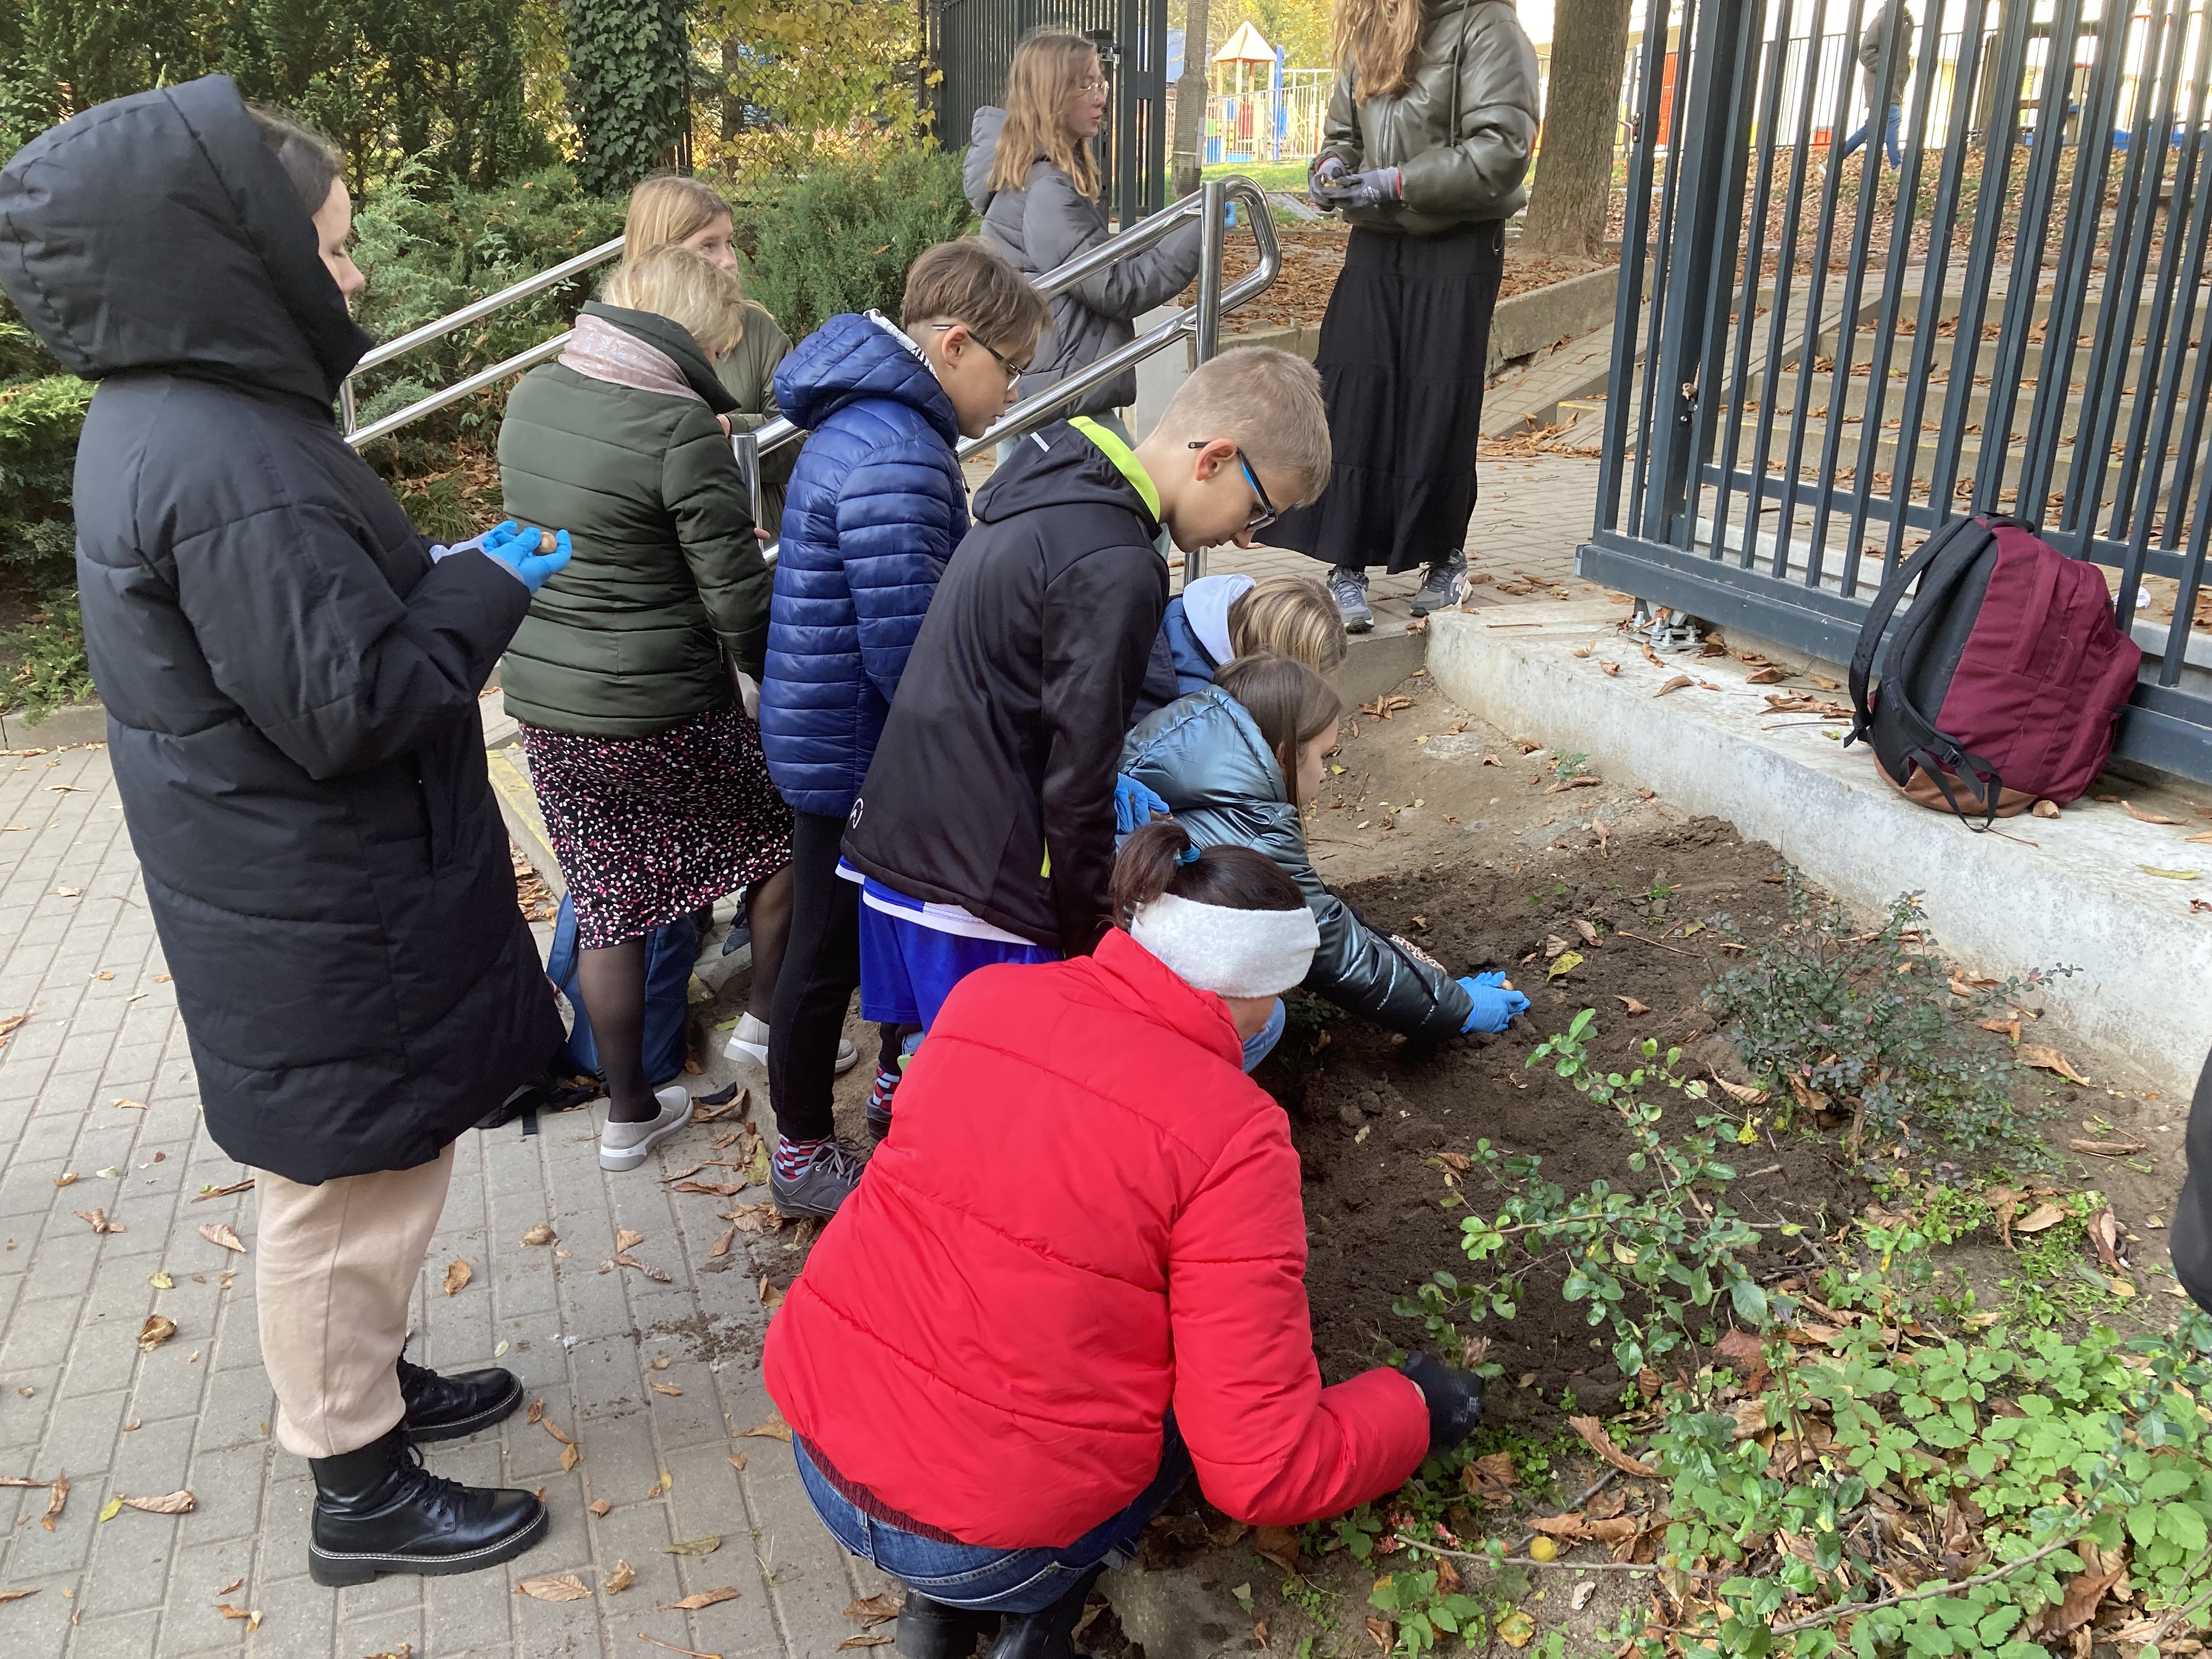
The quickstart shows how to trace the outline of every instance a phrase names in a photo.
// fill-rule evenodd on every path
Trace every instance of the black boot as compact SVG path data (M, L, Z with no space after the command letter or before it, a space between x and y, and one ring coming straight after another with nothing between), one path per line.
M1046 1609L1032 1614L1008 1614L1002 1624L997 1643L989 1651L988 1659L1074 1659L1073 1631L1081 1618L1091 1592L1106 1569L1103 1563L1086 1571L1064 1595Z
M409 1362L402 1357L398 1363L398 1381L405 1406L404 1426L416 1443L462 1437L492 1425L507 1417L520 1403L524 1390L520 1380L504 1369L485 1369L448 1377Z
M958 1608L933 1600L909 1588L897 1619L895 1652L902 1659L974 1659L981 1640L993 1635L1000 1627L1000 1614Z
M457 1574L505 1562L532 1546L548 1529L548 1512L533 1493L521 1490L473 1488L428 1474L402 1425L361 1449L332 1458L311 1460L317 1491L311 1523L310 1569L313 1581L326 1587L367 1583L382 1573Z

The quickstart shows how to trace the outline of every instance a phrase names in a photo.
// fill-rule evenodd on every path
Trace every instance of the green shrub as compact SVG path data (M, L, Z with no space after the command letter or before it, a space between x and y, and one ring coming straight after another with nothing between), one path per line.
M0 381L0 585L40 598L73 580L74 531L70 504L72 476L77 438L92 392L90 384L71 374L46 374ZM27 336L20 325L0 319L0 350L15 356Z
M797 340L836 313L874 308L897 319L908 268L927 246L968 234L974 217L963 193L960 157L921 146L871 145L853 157L822 165L763 204L752 218L750 291Z
M13 665L0 689L0 712L28 711L28 723L34 725L59 705L91 699L94 690L85 653L78 596L73 589L64 589L15 627L0 635L0 658Z

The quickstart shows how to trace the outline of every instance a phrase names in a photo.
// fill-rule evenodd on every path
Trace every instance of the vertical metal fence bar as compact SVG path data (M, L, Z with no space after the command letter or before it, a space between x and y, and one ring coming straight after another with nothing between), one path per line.
M1901 306L1929 124L1931 95L1941 49L1941 10L1930 6L1913 90L1914 120L1899 173L1873 354L1869 361L1867 396L1862 410L1862 433L1852 512L1848 524L1841 587L1845 597L1856 596L1865 536L1875 500L1875 480L1887 398L1897 320ZM1890 526L1881 567L1886 574L1903 533L1902 517Z
M2000 511L2014 419L2039 290L2057 167L2064 153L2069 95L2074 84L2081 0L2057 0L2021 204L1988 401L1984 410L1973 501L1978 512Z
M1664 322L1673 287L1675 222L1683 175L1680 137L1693 53L1685 49L1676 53L1673 94L1668 106L1668 158L1659 194L1659 219L1654 246L1652 289L1645 323L1641 401L1645 441L1637 445L1631 520L1644 535L1656 540L1668 540L1662 502L1656 527L1650 495L1657 404L1658 365L1668 335ZM1692 40L1701 0L1684 0L1680 39L1686 45ZM1666 35L1666 0L1652 0L1652 9L1661 21L1659 36L1662 50Z
M1639 334L1651 228L1651 193L1656 136L1651 130L1663 81L1664 52L1650 51L1651 17L1661 20L1660 40L1663 47L1665 0L1646 0L1645 49L1635 91L1634 128L1637 137L1632 152L1624 208L1622 266L1617 290L1614 330L1615 364L1635 360L1626 356ZM1611 376L1601 453L1596 529L1616 531L1623 521L1622 461L1628 450L1631 403L1623 374ZM1636 521L1632 507L1627 520Z
M1786 576L1788 541L1794 513L1794 478L1785 475L1776 487L1770 479L1778 389L1784 374L1796 249L1808 162L1822 37L1808 33L1799 70L1799 110L1773 292L1771 297L1766 363L1760 380L1760 406L1754 447L1758 482L1755 490L1759 518L1769 510L1765 504L1771 494L1779 497L1772 575ZM1822 9L1816 3L1811 25L1817 29ZM1755 543L1755 527L1747 537L1747 544Z
M1901 412L1890 511L1891 533L1883 563L1884 580L1896 567L1911 509L1911 495L1945 296L1970 145L1971 122L1978 100L1978 79L1985 63L1986 21L1992 0L1977 0L1961 33L1944 159L1930 220L1929 246L1922 276L1922 292ZM1932 527L1947 516L1948 504L1932 492L1927 515Z
M1798 381L1786 451L1784 495L1778 533L1778 575L1787 578L1786 550L1802 493L1801 471L1810 407L1811 389L1823 332L1827 270L1844 166L1840 134L1848 123L1851 88L1852 45L1859 37L1863 23L1862 0L1849 0L1847 32L1839 40L1838 88L1809 281L1808 284L1806 320L1801 330ZM1816 540L1808 540L1805 585L1819 587L1825 550ZM1838 321L1839 330L1855 330L1856 319L1844 317ZM1826 499L1826 478L1817 484L1817 500ZM1837 412L1831 409L1829 419L1832 425Z
M2203 292L2203 251L2212 230L2212 171L2208 173L2191 237L2193 246L2176 338L2197 353L2174 463L2175 474L2159 538L2160 548L2169 552L2181 546L2186 522L2185 509L2198 465L2209 400L2212 400L2212 354L2197 333L2204 320L2198 313L2199 295Z
M2113 112L2118 96L2130 15L2124 6L2106 3L2097 25L2095 58L2081 103L2082 120L2075 136L2073 190L2060 240L2060 250L2015 504L2018 514L2039 526L2071 402L2071 378L2090 274L2099 238L2112 149ZM2079 444L2083 422L2076 419L2075 443Z
M1713 514L1715 557L1724 556L1730 491L1734 483L1742 433L1742 418L1771 203L1776 126L1778 122L1796 0L1780 0L1772 40L1767 43L1763 93L1749 165L1757 170L1737 311L1734 359L1725 385L1724 428ZM1764 473L1763 465L1747 492L1740 568L1749 568L1754 556Z
M1980 337L1993 278L1997 240L2005 211L2011 153L2017 137L2021 88L2033 7L2028 0L2002 0L1998 33L1999 44L1992 103L2000 103L1985 133L1976 210L1954 336L1950 372L1930 484L1930 506L1939 520L1952 512L1979 354Z
M2096 337L2087 376L2087 398L2067 484L2060 529L2051 540L2076 556L2095 556L2095 526L2113 462L2111 447L2124 392L2132 374L2139 400L2148 397L2142 376L2148 362L2136 357L2132 342L2145 276L2179 88L2177 80L2188 21L2186 0L2178 13L2169 9L2168 0L2154 0L2142 46L2142 71L2136 76L2130 143L2114 217L2114 245L2107 256Z
M1887 149L1889 74L1894 55L1906 48L1902 12L1889 11L1876 65L1875 85L1881 100L1870 100L1852 234L1832 374L1828 417L1825 426L1809 546L1824 556L1833 495L1832 485L1847 418L1864 279ZM1872 483L1868 465L1855 469L1847 525L1854 529L1863 520ZM1841 576L1843 591L1853 592L1860 556L1855 533L1846 537ZM1870 368L1866 401L1861 410L1861 426L1878 434L1880 392ZM1911 198L1902 190L1903 174L1894 216L1909 215ZM1916 157L1919 145L1917 134L1911 143ZM1892 285L1886 271L1884 290Z

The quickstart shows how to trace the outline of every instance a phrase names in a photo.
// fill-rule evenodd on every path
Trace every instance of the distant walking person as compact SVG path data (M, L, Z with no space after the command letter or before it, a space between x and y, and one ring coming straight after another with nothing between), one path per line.
M532 937L518 909L507 841L488 783L477 696L539 585L568 558L511 524L452 551L428 545L331 419L338 387L370 343L347 313L364 280L346 251L352 211L335 151L316 135L246 106L225 76L106 102L34 140L0 172L0 283L66 368L99 381L76 454L77 565L88 653L106 709L114 776L189 1039L210 1136L256 1173L255 1303L281 1446L313 1463L310 1574L321 1584L363 1584L381 1572L458 1573L507 1560L544 1535L547 1511L529 1491L471 1488L425 1473L412 1446L491 1426L520 1402L521 1385L504 1370L446 1379L402 1359L411 1295L448 1190L457 1138L544 1068L563 1034Z
M1875 118L1885 122L1885 143L1890 166L1900 167L1902 157L1900 142L1903 90L1911 62L1911 33L1916 24L1909 8L1900 0L1883 0L1864 25L1856 52L1863 70L1869 112L1868 121L1845 139L1841 153L1848 157L1865 143ZM1881 72L1883 52L1893 11L1902 14L1887 77Z
M1393 574L1426 566L1412 608L1418 617L1455 603L1463 580L1490 326L1503 273L1504 222L1526 202L1522 183L1538 128L1537 58L1509 0L1337 0L1334 21L1337 77L1326 119L1326 143L1309 170L1316 204L1342 210L1354 228L1322 327L1316 362L1329 411L1334 468L1330 484L1313 507L1285 513L1269 541L1324 559L1347 632L1371 629L1367 568L1379 564Z
M1068 33L1036 33L1017 46L1008 73L1006 108L984 106L975 112L965 167L967 196L983 218L983 237L1003 251L1017 269L1033 278L1108 240L1112 230L1099 199L1103 187L1091 148L1108 101L1107 84L1097 50L1086 39ZM1115 261L1050 301L1052 334L1023 377L1022 396L1033 396L1132 341L1136 317L1172 298L1195 277L1200 260L1200 227L1193 221L1146 251ZM1078 397L1059 412L1061 417L1091 415L1126 445L1133 441L1121 410L1137 401L1134 368Z

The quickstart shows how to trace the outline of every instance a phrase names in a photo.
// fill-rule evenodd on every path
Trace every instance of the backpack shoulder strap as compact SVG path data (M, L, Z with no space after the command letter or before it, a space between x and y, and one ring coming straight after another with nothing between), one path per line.
M1849 680L1854 714L1853 726L1844 740L1844 747L1869 737L1873 716L1869 698L1871 672L1893 617L1906 591L1959 543L1972 539L1969 553L1938 574L1936 584L1918 597L1923 605L1958 580L1993 532L1985 520L1970 517L1954 520L1944 526L1890 575L1869 608L1850 664Z

